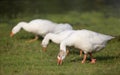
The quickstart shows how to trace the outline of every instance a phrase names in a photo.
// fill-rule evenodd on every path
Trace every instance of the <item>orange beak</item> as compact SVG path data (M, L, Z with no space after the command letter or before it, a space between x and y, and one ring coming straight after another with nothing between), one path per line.
M57 65L62 65L62 60L58 58L57 59Z
M14 35L14 33L12 31L10 34L10 37L13 37Z

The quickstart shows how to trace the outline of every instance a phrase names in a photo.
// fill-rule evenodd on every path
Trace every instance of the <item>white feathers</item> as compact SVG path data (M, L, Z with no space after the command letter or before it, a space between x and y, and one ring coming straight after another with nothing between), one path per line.
M58 24L48 20L36 19L37 20L33 20L28 23L24 22L21 22L16 25L12 30L12 33L15 34L21 30L19 29L23 28L25 31L33 33L36 35L39 35L44 37L47 33L58 33L65 30L71 30L72 28L73 27L69 25L71 24Z
M77 30L68 37L68 38L61 42L60 46L60 50L66 51L66 46L73 46L80 49L86 54L90 52L98 51L103 48L104 48L108 40L113 39L111 38L115 38L111 36L98 33L88 30L82 29L84 30Z
M21 22L17 24L12 30L13 34L15 34L20 31L20 28L21 30L22 26L28 24L25 22Z
M48 45L50 40L55 43L60 44L65 38L66 40L68 36L69 37L70 34L74 32L74 30L66 30L57 34L53 33L48 33L44 38L42 41L42 45L43 47L47 47L47 45Z
M70 24L66 23L65 24L61 23L59 24L53 29L53 33L58 33L62 32L66 30L72 30L72 26Z

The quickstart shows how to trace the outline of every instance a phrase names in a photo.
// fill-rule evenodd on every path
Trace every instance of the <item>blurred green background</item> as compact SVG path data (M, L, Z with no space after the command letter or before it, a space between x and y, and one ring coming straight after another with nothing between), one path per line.
M65 13L73 11L81 12L85 12L98 11L104 13L107 17L111 16L120 17L120 0L0 0L0 8L1 6L0 12L0 16L6 16L12 18L17 17L24 14L26 15L33 14L48 14L52 13L50 14L59 13Z
M0 62L0 75L120 75L120 0L0 0L0 8L1 6L0 13ZM52 42L51 41L46 52L43 52L41 46L42 38L32 43L26 43L26 41L31 39L34 38L34 35L23 30L12 38L9 37L9 34L14 26L19 22L24 21L28 22L35 19L47 19L57 23L66 23L66 22L72 25L73 29L87 29L105 34L111 35L116 37L115 39L111 40L108 44L105 49L100 52L94 54L94 56L97 60L96 64L90 64L88 59L85 64L81 64L81 61L83 57L79 57L79 50L72 47L69 54L64 61L64 64L61 66L57 66L56 61L56 57L59 52L59 45Z

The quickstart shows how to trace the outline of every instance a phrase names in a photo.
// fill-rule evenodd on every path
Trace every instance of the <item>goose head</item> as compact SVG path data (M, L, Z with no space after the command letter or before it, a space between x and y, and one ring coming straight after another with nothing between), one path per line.
M22 27L24 27L24 25L28 24L25 22L21 22L17 24L12 30L10 34L10 37L12 37L21 30Z
M57 63L58 65L62 65L63 61L64 57L65 59L66 53L66 52L62 50L61 49L57 57Z

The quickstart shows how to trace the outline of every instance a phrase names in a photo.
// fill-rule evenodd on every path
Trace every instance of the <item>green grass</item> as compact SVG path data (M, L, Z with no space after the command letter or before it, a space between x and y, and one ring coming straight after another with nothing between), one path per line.
M13 19L7 19L0 23L0 37L1 35L0 42L0 75L119 75L120 73L120 18L118 18L111 16L106 18L104 14L99 12L88 12L84 13L72 12L68 12L70 13L60 14L44 14L38 15L38 14L31 16L33 17L27 16L23 17L23 16ZM15 37L11 38L10 39L9 34L13 26L14 26L20 21L29 21L36 18L40 18L52 20L52 21L60 23L61 22L67 22L71 24L72 24L73 28L76 29L87 29L91 30L105 34L113 35L114 36L118 36L113 40L112 40L107 44L106 48L94 54L94 56L97 60L96 64L91 64L88 59L87 62L85 64L81 64L82 57L79 57L79 50L75 49L76 48L71 48L70 53L66 58L62 66L57 66L56 60L57 61L56 57L59 51L59 45L55 44L51 42L48 47L47 50L47 52L43 52L40 44L42 40L42 38L34 42L30 43L26 43L26 41L34 37L31 33L28 33L22 30L22 31L15 35Z

